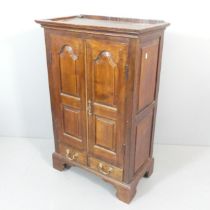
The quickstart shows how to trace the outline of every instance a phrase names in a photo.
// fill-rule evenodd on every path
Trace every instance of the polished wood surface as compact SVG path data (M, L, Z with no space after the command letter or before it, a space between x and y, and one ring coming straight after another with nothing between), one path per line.
M46 49L52 112L55 143L55 153L53 153L53 167L61 171L72 166L78 166L93 173L114 185L117 191L117 198L129 204L136 192L136 186L142 176L148 177L152 174L154 162L152 155L159 81L164 30L168 24L162 21L107 17L101 16L80 15L76 16L36 21L44 27L45 31Z
M83 165L87 165L87 154L84 152L82 152L68 145L60 143L59 146L59 153L69 160L77 162Z
M56 18L44 20L39 20L35 21L45 26L52 26L66 28L72 28L77 29L82 28L88 30L99 30L117 32L125 32L133 34L141 33L150 31L154 30L163 29L167 26L169 25L169 24L163 21L151 20L135 19L129 18L107 17L103 16L81 15L77 16L75 16Z
M88 135L89 143L88 148L90 154L96 157L101 158L119 167L123 167L123 160L122 147L124 138L123 134L123 127L121 122L124 116L125 86L125 82L124 69L127 62L128 50L128 45L125 39L125 43L116 41L96 40L91 39L86 41L87 71L87 99L91 104L91 113L88 113L88 129L89 137Z
M139 88L138 93L139 91L138 106L138 111L142 110L144 108L150 104L154 101L155 93L156 78L158 57L159 40L158 39L151 42L151 41L142 46L141 51L141 71L139 81Z
M85 125L86 127L85 100L85 85L84 68L83 47L83 43L82 39L76 38L71 37L67 35L62 35L55 33L50 33L50 51L51 67L50 74L52 74L53 82L53 91L50 92L56 98L56 102L53 105L54 109L56 109L56 118L60 122L56 124L59 137L58 136L59 141L70 144L76 148L81 149L86 149L86 132Z
M100 173L113 178L119 181L122 181L123 179L123 170L122 168L118 168L110 164L107 164L107 162L102 161L92 157L89 157L88 162L90 168L95 170L99 172L100 172Z

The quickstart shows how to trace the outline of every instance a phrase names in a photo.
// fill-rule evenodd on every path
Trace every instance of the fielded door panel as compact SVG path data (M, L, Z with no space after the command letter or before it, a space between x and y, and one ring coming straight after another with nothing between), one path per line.
M88 151L90 155L106 161L118 166L122 166L123 158L124 126L124 105L125 97L126 67L128 46L127 43L114 42L102 40L99 41L95 40L86 40L86 59L87 81L87 94L88 138Z
M51 71L53 82L53 97L55 101L53 107L55 114L56 127L58 134L58 138L60 142L63 142L73 146L79 149L86 149L86 123L85 90L84 54L83 43L82 39L70 36L61 35L55 34L50 34L51 57Z

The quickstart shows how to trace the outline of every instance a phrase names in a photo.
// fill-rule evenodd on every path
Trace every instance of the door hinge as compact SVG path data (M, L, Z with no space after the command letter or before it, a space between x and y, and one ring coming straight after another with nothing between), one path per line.
M125 65L125 70L124 71L126 80L128 80L128 76L129 70L128 64Z

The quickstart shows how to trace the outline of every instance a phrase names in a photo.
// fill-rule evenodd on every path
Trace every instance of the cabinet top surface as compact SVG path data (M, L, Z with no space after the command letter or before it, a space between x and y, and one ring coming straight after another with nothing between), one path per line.
M163 21L153 20L134 19L130 18L107 17L103 16L81 15L80 15L79 16L75 16L56 18L44 20L36 20L36 22L41 24L41 25L45 27L50 26L66 28L73 28L89 30L100 30L107 31L120 32L135 33L139 33L153 30L158 29L162 29L169 25L169 24Z

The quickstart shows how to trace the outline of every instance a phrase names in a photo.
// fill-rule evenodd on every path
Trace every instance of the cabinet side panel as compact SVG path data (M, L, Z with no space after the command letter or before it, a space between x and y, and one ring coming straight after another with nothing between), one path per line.
M156 105L156 100L155 95L158 67L159 47L159 43L160 37L151 39L142 42L141 47L140 66L140 70L138 79L137 94L138 99L136 102L135 113L135 122L134 126L135 138L135 151L133 167L133 173L135 174L142 165L149 159L150 155L150 149L152 140L153 120L153 116L154 109Z
M156 102L156 107L155 105L154 109L153 124L151 140L150 151L150 157L152 157L153 153L153 146L154 138L155 128L156 116L158 100L159 89L160 77L161 67L162 55L163 45L164 37L164 33L162 32L160 36L158 57L157 75L156 80L155 98Z
M147 106L151 103L152 103L155 97L155 91L156 79L157 71L158 57L159 39L157 39L145 45L141 50L141 69L139 87L139 89L138 110L141 110Z
M153 113L151 110L139 123L136 127L136 139L135 158L135 172L142 166L144 162L148 159L150 150L150 144L152 125Z
M145 164L152 158L153 138L154 136L155 120L157 101L157 96L159 83L160 71L160 67L162 50L163 30L143 34L139 36L139 46L138 44L139 51L137 60L138 60L135 71L134 86L133 108L131 133L130 142L129 171L126 181L131 182L135 176L142 173L141 169L142 169L144 164Z

